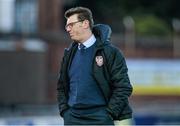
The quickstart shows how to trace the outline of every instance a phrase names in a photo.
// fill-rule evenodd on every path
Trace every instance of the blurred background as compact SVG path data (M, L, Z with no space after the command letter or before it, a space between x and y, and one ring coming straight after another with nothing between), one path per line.
M134 125L159 125L172 124L176 125L180 124L180 47L180 0L138 0L134 1L130 0L53 0L0 0L0 125L35 125L42 124L46 125L55 124L63 124L63 120L59 116L56 98L56 87L61 60L64 50L71 42L64 29L65 21L64 12L71 7L80 6L88 7L92 10L94 18L96 24L99 23L109 24L113 30L112 39L112 43L120 48L126 57L131 82L134 88L133 94L130 99L130 103L133 109Z

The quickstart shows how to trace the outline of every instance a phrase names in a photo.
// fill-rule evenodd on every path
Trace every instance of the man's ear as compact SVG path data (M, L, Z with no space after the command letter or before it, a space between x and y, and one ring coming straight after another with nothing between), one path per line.
M83 25L84 25L84 29L85 27L86 29L90 27L89 21L88 20L84 20Z

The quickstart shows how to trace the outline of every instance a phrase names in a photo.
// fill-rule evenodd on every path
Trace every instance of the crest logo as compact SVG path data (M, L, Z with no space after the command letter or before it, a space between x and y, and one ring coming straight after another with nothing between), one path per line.
M98 66L102 66L103 64L103 57L101 56L96 56L96 58L95 59Z

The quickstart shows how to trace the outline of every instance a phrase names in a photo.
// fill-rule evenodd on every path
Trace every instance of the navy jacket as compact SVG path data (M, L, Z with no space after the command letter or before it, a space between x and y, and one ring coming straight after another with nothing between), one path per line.
M128 99L132 92L132 87L130 83L128 75L128 71L124 57L120 51L110 43L111 29L108 25L100 24L93 26L93 33L97 39L94 54L94 59L92 67L93 72L93 76L97 82L97 83L101 90L106 100L107 106L107 111L110 113L114 120L120 120L130 118L132 117L132 110L130 106L129 107L129 103ZM78 45L77 43L73 42L69 48L65 49L63 58L61 64L60 74L57 86L57 97L59 108L60 114L62 117L63 112L70 107L67 105L68 99L69 82L68 73L73 57L77 49ZM97 56L101 56L101 60L98 60ZM99 61L103 61L100 64Z

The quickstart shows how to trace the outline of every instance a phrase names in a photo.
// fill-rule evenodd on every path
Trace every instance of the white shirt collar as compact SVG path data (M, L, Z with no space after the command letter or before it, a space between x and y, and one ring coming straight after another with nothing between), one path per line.
M93 33L90 38L84 42L82 43L85 47L85 49L90 47L91 46L96 42L96 39Z

